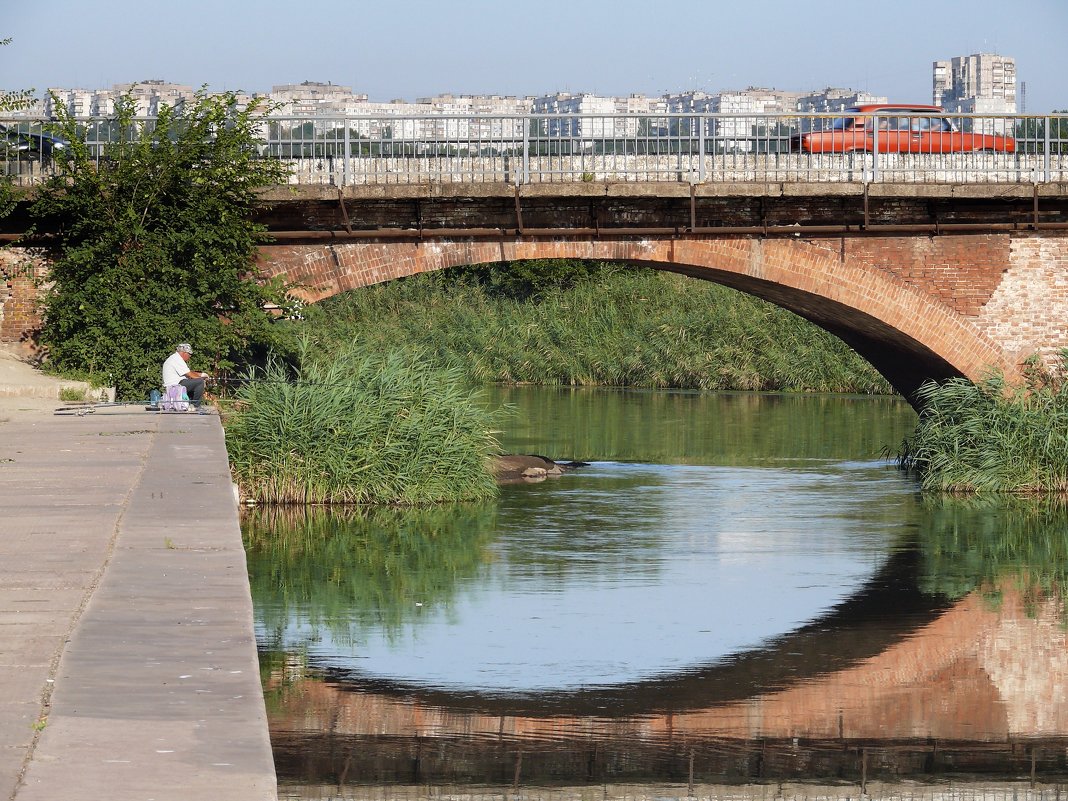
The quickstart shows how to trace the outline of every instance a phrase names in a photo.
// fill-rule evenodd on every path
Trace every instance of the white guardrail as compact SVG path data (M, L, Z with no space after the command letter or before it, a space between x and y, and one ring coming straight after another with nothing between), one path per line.
M455 183L505 183L514 184L623 181L716 182L1050 183L1068 181L1068 114L1035 116L1013 115L903 114L894 112L847 116L824 114L749 114L599 115L579 114L266 117L260 127L260 155L288 163L291 184L336 185ZM32 184L62 168L63 141L46 120L0 119L0 169L19 184ZM78 119L80 134L96 158L104 155L115 127L107 118Z

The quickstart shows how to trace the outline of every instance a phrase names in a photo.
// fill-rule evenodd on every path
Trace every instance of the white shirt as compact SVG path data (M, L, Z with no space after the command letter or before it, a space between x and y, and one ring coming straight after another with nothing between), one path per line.
M175 352L165 361L162 367L162 380L164 387L176 386L188 374L189 369L183 356L179 353Z

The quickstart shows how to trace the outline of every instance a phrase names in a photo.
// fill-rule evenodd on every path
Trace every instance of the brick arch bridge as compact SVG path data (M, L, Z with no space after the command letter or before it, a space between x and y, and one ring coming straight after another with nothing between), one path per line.
M908 398L924 380L961 376L978 380L990 369L1002 370L1010 381L1020 380L1025 361L1034 354L1051 366L1068 339L1068 184L826 184L682 184L625 182L515 185L471 182L330 187L286 186L264 191L256 216L275 242L260 249L263 272L300 285L298 294L313 302L341 292L410 275L463 265L531 259L574 258L621 261L675 272L737 288L796 312L846 341ZM39 283L47 277L47 263L25 270L14 247L0 249L0 343L32 343ZM16 211L3 222L14 231L24 231L30 220ZM0 242L22 235L0 231Z
M1035 232L938 235L799 237L620 236L535 238L516 236L481 241L464 237L430 237L414 241L382 240L335 244L263 247L262 264L268 274L299 284L297 294L312 302L355 288L459 265L551 258L614 260L675 272L739 289L795 312L846 341L908 398L924 380L963 376L975 380L991 369L1002 370L1011 381L1019 379L1025 360L1036 353L1048 363L1068 339L1063 322L1068 311L1068 234Z

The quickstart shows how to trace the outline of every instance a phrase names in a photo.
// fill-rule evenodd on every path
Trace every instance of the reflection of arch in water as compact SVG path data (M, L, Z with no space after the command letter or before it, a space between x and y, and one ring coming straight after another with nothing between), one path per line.
M450 709L533 716L567 714L615 717L703 708L713 704L734 701L777 690L811 678L844 669L861 660L875 656L936 618L948 605L943 599L922 593L917 583L919 552L911 548L896 551L864 588L820 618L759 648L680 673L625 684L554 693L488 694L460 690L454 691L362 676L356 669L324 668L323 675L340 689L412 697L423 703Z
M736 701L714 702L702 709L613 717L603 714L504 714L495 710L474 711L427 703L424 697L390 695L309 676L291 683L276 673L271 683L282 692L270 726L279 774L315 781L356 774L364 781L470 781L474 769L482 781L512 782L521 761L524 782L562 781L684 780L687 773L708 779L851 777L860 782L866 763L869 777L928 776L947 772L1012 778L1033 769L1042 781L1064 781L1068 738L1068 634L1063 627L1064 603L1048 597L1037 608L1011 577L995 586L1004 593L996 608L975 591L872 657L775 691Z

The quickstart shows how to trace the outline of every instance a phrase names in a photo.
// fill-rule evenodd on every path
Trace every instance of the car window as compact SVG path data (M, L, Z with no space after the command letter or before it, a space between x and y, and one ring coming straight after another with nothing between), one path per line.
M885 116L880 115L874 118L868 118L866 126L869 130L877 126L880 131L890 131L909 130L910 124L909 117Z
M865 118L870 121L871 118L849 117L839 117L834 120L831 126L831 130L841 130L852 129L858 127L864 127Z

